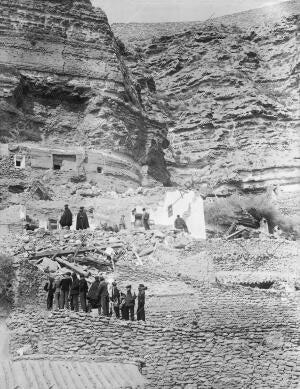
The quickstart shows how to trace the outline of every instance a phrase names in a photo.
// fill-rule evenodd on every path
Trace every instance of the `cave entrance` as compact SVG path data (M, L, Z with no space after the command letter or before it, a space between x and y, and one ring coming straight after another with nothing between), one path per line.
M18 169L24 169L25 167L25 156L19 156L15 155L14 158L14 166Z
M65 170L63 171L70 170L75 170L76 168L76 155L74 154L53 154L53 170Z
M97 167L97 173L102 174L103 172L103 168L101 167Z
M265 289L265 290L269 289L273 286L274 282L275 281L264 281L262 282L244 283L240 283L240 285L253 288Z
M10 193L19 194L24 192L25 191L25 187L22 185L12 185L8 187L8 189Z

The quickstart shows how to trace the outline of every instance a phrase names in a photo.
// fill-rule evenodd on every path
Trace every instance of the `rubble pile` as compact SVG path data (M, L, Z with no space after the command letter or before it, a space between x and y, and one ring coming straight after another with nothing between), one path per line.
M144 231L143 229L131 230L123 230L118 233L114 232L100 230L90 231L77 231L59 230L50 232L43 229L39 229L35 231L27 231L23 234L16 236L7 237L3 243L3 248L6 253L19 259L26 259L37 266L45 272L54 274L63 270L67 267L74 271L86 273L93 275L99 274L99 271L113 271L115 263L119 261L125 261L127 265L143 265L143 259L153 253L158 245L170 241L175 242L172 231L164 232L158 230Z

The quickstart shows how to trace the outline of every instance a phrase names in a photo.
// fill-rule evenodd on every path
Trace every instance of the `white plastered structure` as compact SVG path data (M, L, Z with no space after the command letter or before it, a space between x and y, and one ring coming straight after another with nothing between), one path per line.
M151 212L151 218L156 225L174 226L175 219L179 214L185 220L191 236L197 239L206 239L206 235L204 211L204 203L203 198L194 191L189 191L184 193L179 191L166 192L163 204ZM172 205L172 216L168 213L168 207Z

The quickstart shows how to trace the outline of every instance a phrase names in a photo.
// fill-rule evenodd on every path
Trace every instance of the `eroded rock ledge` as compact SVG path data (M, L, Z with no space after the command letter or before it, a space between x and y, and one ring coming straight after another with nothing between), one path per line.
M118 45L111 30L104 12L93 8L89 0L38 1L24 0L2 0L0 7L0 139L4 144L11 140L42 142L49 144L91 145L103 149L126 152L141 164L150 164L150 172L155 178L165 183L170 180L164 162L163 148L167 146L166 131L164 124L143 112L128 71L121 57Z

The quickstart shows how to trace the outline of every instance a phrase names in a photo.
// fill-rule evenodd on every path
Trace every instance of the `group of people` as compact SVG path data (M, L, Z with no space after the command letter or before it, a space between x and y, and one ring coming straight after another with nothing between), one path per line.
M146 230L150 230L150 215L147 211L145 207L144 209L143 207L142 214L138 213L136 208L134 208L131 212L131 220L132 228L136 227L137 223L140 223L145 229Z
M145 321L145 291L148 289L143 284L139 284L138 295L132 292L131 284L126 286L126 293L121 292L115 281L112 284L111 292L109 293L108 284L102 276L96 276L94 281L89 288L84 275L80 275L79 279L75 273L66 272L62 277L53 278L51 276L43 289L47 292L47 309L50 310L54 307L54 309L62 309L67 308L75 311L79 311L79 306L83 312L91 312L92 309L98 309L99 315L110 316L114 313L116 318L124 320L135 321L135 308L137 299L137 305L136 316L137 320L141 320Z
M89 228L89 223L87 214L84 208L85 207L80 207L76 220L76 230L84 230ZM63 213L60 219L60 223L61 227L66 229L70 229L73 223L73 215L71 211L68 206L69 205L65 205L65 208Z
M136 222L140 220L141 225L146 229L144 230L150 230L150 215L144 207L142 214L137 213L136 207L131 211L131 220L132 228L136 227ZM84 230L89 228L89 222L87 214L84 207L80 207L80 209L77 215L76 222L76 230ZM66 203L64 211L61 217L59 222L61 227L66 229L70 229L73 223L73 214ZM115 225L110 227L107 223L102 224L102 228L107 231L112 231L117 232L123 229L126 229L125 215L121 215L119 226Z

